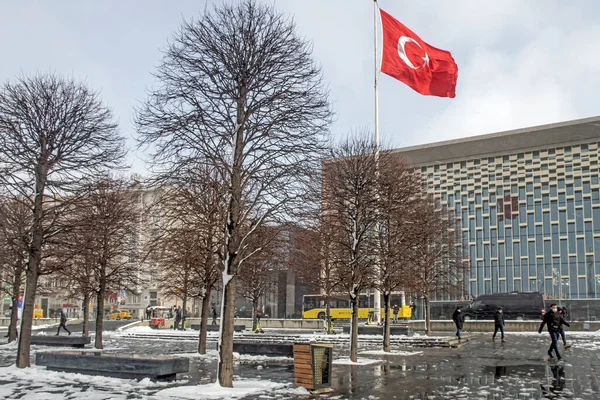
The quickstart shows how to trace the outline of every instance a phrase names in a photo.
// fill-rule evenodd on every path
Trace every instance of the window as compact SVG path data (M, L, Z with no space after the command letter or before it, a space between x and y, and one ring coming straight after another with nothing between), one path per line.
M554 198L555 197L557 196L557 187L556 185L552 185L551 187L550 185L550 196Z
M560 210L559 213L559 222L560 232L561 236L566 235L567 231L567 218L566 211L564 210ZM599 213L599 217L600 219L600 215ZM600 220L599 218L599 222L600 224Z
M477 209L476 212L476 225L477 227L481 227L482 225L482 211L481 209Z
M558 221L558 214L559 216L558 208L558 204L556 200L552 200L550 205L551 213L551 220L554 221Z

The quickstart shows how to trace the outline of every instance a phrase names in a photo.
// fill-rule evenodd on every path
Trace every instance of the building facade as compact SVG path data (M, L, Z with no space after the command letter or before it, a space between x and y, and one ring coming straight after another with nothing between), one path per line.
M466 279L465 300L482 294L517 291L537 291L543 293L546 299L600 299L600 117L585 119L393 150L403 156L407 162L417 167L425 178L428 191L434 194L448 210L462 239L462 254L470 268Z

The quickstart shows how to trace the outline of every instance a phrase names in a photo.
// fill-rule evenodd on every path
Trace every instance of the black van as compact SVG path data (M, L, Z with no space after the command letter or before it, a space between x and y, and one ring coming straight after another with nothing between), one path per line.
M505 319L513 319L526 320L530 319L539 320L544 310L544 302L542 294L538 292L513 292L509 293L502 293L482 295L476 298L470 305L463 309L464 320L475 319L493 319L495 313L498 307L502 307Z

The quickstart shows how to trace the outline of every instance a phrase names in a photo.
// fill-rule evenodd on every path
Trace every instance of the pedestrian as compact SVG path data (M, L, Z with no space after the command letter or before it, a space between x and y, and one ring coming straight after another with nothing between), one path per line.
M502 307L498 307L498 308L494 316L494 333L492 339L495 343L496 334L500 329L501 335L501 342L505 342L504 331L504 317Z
M175 317L174 330L175 330L179 329L179 325L182 318L181 309L180 307L179 307L175 309Z
M149 304L146 308L146 319L149 320L151 319L151 309Z
M63 310L61 308L60 313L60 323L56 336L59 336L60 332L61 327L62 328L67 331L69 335L71 335L71 331L68 330L66 326L67 318L67 317Z
M549 359L552 359L552 351L554 351L559 362L562 358L560 355L558 348L559 333L561 325L562 324L569 326L571 325L563 319L561 314L558 311L558 306L554 303L550 305L550 310L544 314L544 318L538 330L538 333L541 334L545 325L546 325L551 338L551 344L548 353Z
M399 305L395 304L392 306L393 318L393 322L396 323L398 322L398 306Z
M217 312L215 307L213 304L212 309L212 325L217 325Z
M461 307L457 307L452 316L452 319L455 323L457 331L456 330L456 335L459 341L460 339L461 341L461 331L463 328L463 320L462 309Z
M416 319L416 305L414 301L411 301L410 307L411 309L411 319Z
M563 327L564 323L561 323L559 331L560 336L563 342L564 348L567 349L571 347L571 345L566 343L566 339L565 332ZM566 321L566 317L567 311L565 307L558 309L560 314L563 319L563 321Z

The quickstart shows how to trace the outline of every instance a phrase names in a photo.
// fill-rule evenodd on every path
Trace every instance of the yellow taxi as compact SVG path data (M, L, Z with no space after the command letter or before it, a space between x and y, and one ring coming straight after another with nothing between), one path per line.
M132 319L132 315L129 312L120 310L116 310L109 312L106 316L107 319L111 320Z
M33 312L33 318L43 318L43 309L35 308Z

